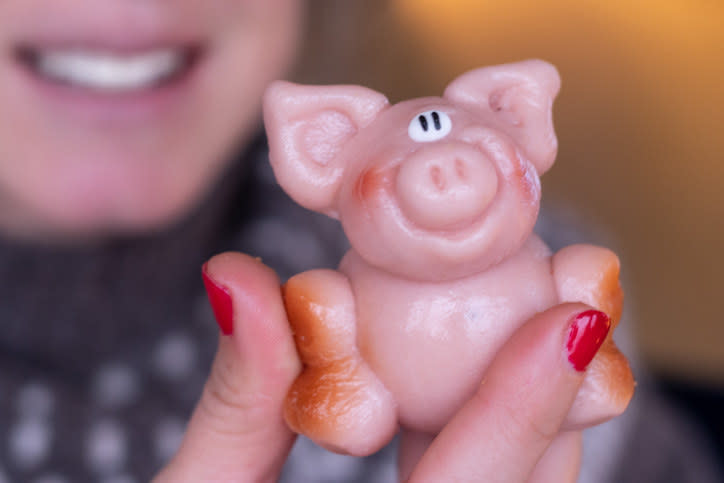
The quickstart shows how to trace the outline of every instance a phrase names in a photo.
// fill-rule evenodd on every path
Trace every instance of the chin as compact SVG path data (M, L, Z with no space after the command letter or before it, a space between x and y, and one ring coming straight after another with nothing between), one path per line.
M52 243L66 243L103 241L113 238L123 238L152 235L167 229L180 221L187 211L182 207L164 207L161 209L151 210L140 213L104 213L100 212L90 213L65 211L61 214L54 210L39 217L45 220L41 226L28 226L26 230L19 230L20 237L46 241Z
M115 183L96 181L81 186L72 183L38 186L35 192L16 197L12 203L7 203L11 209L0 214L0 226L8 237L54 243L103 240L116 237L148 236L167 229L189 216L204 195L206 183L190 180L185 182L161 184L124 182L116 178Z

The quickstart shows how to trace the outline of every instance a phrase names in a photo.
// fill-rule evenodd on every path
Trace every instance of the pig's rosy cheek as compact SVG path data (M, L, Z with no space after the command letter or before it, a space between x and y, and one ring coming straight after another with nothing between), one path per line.
M541 188L540 181L537 172L531 162L520 160L516 172L516 181L521 191L528 200L533 201L537 201L540 197Z
M387 179L385 171L373 168L363 172L357 180L355 187L355 193L357 200L364 204L376 198L384 189Z

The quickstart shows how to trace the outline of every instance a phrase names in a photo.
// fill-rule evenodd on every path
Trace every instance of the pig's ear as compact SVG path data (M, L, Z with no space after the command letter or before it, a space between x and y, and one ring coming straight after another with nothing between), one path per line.
M373 121L381 111L388 106L388 101L382 94L360 86L305 86L279 81L270 85L264 96L264 118L270 150L270 158L277 180L282 187L296 202L310 209L335 216L335 199L345 168L337 155L345 144L360 130Z
M552 166L557 152L557 143L552 120L552 105L560 87L560 79L556 69L549 63L539 60L528 60L523 62L482 68L464 74L456 79L446 88L444 96L453 102L462 104L472 110L483 111L496 127L512 137L535 167L540 175Z

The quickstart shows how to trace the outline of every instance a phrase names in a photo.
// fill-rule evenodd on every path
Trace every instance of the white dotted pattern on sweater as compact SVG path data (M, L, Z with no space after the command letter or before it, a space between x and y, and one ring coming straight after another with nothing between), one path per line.
M195 344L188 334L181 332L175 332L165 336L158 345L154 354L154 366L157 372L162 376L173 381L179 381L188 376L194 370L197 360L197 349Z
M51 444L52 435L52 431L48 422L37 418L22 418L11 429L9 433L9 449L13 460L20 466L26 468L34 467L40 464L48 456Z
M92 426L87 436L85 451L88 465L94 471L102 475L110 475L115 473L124 465L127 455L127 444L125 432L123 428L119 423L109 420L101 420Z
M140 385L138 375L132 371L130 367L116 363L110 363L100 368L96 374L92 387L93 398L103 407L115 409L129 405L137 399L140 393Z

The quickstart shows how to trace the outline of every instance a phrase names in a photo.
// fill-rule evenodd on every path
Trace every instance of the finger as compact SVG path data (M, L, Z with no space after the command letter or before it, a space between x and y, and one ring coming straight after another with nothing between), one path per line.
M282 402L291 383L298 373L300 366L282 303L279 282L275 274L256 259L237 253L225 253L212 258L204 267L204 278L222 333L217 354L201 398L193 414L181 447L169 466L157 477L157 481L196 482L275 481L295 438L282 419Z
M561 432L550 444L541 458L536 465L527 483L547 483L551 482L562 483L575 483L578 478L582 454L582 431L569 431L567 432Z
M411 479L415 481L464 481L521 482L525 481L558 432L582 382L586 367L603 341L610 327L610 321L606 315L581 304L564 304L537 315L516 332L496 356L478 391L462 408L434 441L413 472Z

